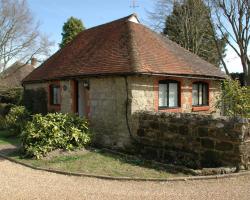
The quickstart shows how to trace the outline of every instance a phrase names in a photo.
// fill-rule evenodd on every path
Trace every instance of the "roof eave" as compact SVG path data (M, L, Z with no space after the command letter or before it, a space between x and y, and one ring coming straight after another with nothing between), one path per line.
M214 76L203 75L187 74L177 74L163 73L145 72L128 72L124 73L124 72L122 73L106 73L100 74L102 73L94 74L86 74L82 75L70 76L57 77L50 79L31 80L27 80L22 81L22 84L28 84L45 82L57 80L77 79L83 78L94 77L114 76L126 76L141 75L154 76L173 77L183 78L198 79L220 80L222 80L226 79L226 77Z

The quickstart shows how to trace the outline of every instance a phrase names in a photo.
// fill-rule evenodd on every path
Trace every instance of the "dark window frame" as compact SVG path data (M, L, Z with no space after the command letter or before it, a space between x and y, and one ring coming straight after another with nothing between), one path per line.
M158 83L158 87L161 84L166 84L167 86L167 106L159 106L159 103L160 97L158 96L158 108L159 110L170 109L176 109L181 107L181 95L180 82L175 80L160 80ZM177 85L177 106L169 107L169 84L171 83L176 83ZM159 96L160 91L159 89L161 88L157 87L159 88L158 90L158 94Z
M61 96L60 92L61 94L60 85L55 84L51 84L49 87L50 89L50 105L56 106L60 106L61 104L61 97L60 94ZM54 88L59 89L59 95L60 93L59 97L60 95L59 99L59 103L54 103L53 97L54 99L54 93L53 95L54 91Z
M192 102L192 106L195 107L209 106L209 84L205 82L199 81L197 82L193 82L192 87L192 99L194 98L193 95L193 85L196 85L194 84L198 85L198 104L196 105L193 104L193 99ZM206 87L207 99L206 98L207 103L204 103L204 101L203 96L204 98L203 91L204 87ZM200 103L200 85L202 86L201 89L202 94L201 96L202 100L201 100L202 102Z

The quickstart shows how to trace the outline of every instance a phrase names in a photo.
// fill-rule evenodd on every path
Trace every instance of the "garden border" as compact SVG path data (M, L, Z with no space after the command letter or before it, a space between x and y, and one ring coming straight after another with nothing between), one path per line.
M186 181L206 180L216 179L220 179L236 177L248 175L250 175L250 171L240 172L235 173L218 175L200 176L185 177L169 178L164 179L158 178L140 178L120 177L115 177L107 176L97 175L82 173L75 173L57 170L51 169L42 168L33 166L16 160L8 157L4 155L0 154L0 157L5 159L11 162L36 170L49 172L58 174L71 176L86 177L102 179L108 180L125 181L142 181L161 182L167 182Z

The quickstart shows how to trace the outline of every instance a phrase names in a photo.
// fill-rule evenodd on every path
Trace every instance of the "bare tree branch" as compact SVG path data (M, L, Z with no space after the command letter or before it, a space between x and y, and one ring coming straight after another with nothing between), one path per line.
M250 68L249 51L250 33L249 35L250 21L250 0L212 0L213 4L216 9L214 9L217 23L218 31L223 35L228 35L227 43L236 53L239 57L241 61L242 66L245 77L245 84L250 86Z
M17 61L21 61L25 63L29 60L34 56L48 56L49 49L54 44L48 41L46 36L42 35L39 31L39 23L34 21L34 18L31 13L28 7L26 0L0 0L0 62L3 70L10 64Z

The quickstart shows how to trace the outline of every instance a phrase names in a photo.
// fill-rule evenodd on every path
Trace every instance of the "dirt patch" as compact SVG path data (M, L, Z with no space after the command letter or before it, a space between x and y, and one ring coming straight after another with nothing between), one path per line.
M57 157L62 156L77 156L86 154L90 151L85 149L86 148L82 148L80 149L79 149L71 151L60 149L58 149L48 153L45 157L42 158L42 160L50 160Z
M3 144L5 145L0 145L0 154L7 155L8 155L19 150L20 146L10 145L12 144L5 144L7 145Z

